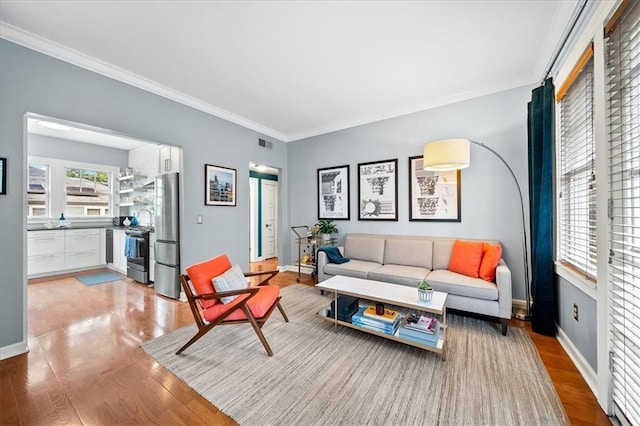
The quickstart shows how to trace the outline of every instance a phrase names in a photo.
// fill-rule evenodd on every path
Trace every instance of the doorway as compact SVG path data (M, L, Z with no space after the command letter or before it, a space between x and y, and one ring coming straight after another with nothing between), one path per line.
M257 262L269 259L277 259L278 245L278 202L279 170L275 168L260 166L250 163L250 245L250 262Z

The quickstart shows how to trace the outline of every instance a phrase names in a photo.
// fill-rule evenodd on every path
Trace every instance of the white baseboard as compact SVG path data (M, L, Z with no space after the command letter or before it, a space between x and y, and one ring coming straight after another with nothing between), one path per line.
M526 302L525 300L517 299L512 299L512 310L515 312L521 311L526 309Z
M597 374L591 367L563 330L556 323L557 333L557 338L560 344L583 377L596 398L598 397L597 388Z
M0 348L0 360L2 360L29 352L29 349L27 345L27 342L23 340L23 341L11 345L5 346Z
M283 266L279 266L280 270L283 271L293 272L297 273L298 271L298 266L294 265L285 265ZM300 270L301 273L310 274L314 271L314 268L309 266L302 266L301 265Z

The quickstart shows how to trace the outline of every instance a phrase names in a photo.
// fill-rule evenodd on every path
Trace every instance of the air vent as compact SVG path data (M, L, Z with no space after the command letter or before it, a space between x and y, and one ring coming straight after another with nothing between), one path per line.
M265 140L263 139L259 139L259 146L268 149L272 149L273 147L273 143Z

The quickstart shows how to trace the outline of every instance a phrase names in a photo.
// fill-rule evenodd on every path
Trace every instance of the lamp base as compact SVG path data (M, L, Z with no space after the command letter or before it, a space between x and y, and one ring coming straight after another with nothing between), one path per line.
M527 313L528 312L524 309L520 311L519 311L514 314L514 317L519 320L526 321L530 321L531 319L531 315Z

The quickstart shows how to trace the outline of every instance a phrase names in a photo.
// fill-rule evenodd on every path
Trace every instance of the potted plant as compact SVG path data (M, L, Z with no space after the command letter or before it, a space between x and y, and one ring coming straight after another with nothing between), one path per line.
M333 220L329 219L320 219L316 225L318 228L318 232L322 235L322 239L326 241L330 239L332 234L338 234L339 232L337 226L333 222Z
M425 279L424 279L418 283L418 292L419 300L427 302L431 302L433 295L433 288L432 288L430 283Z

